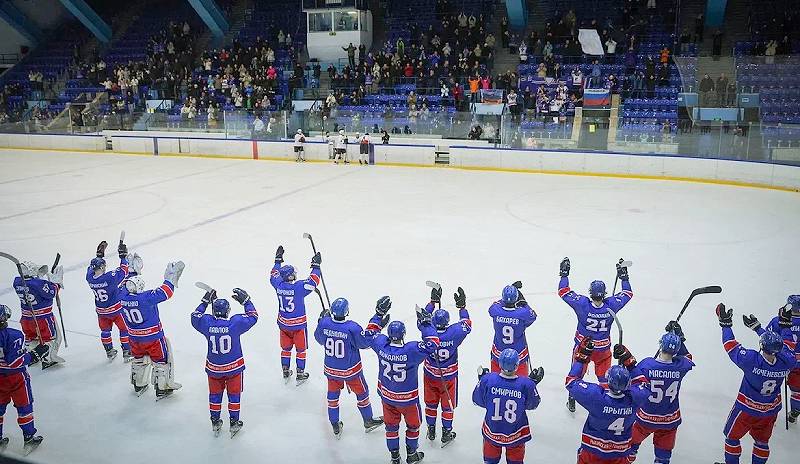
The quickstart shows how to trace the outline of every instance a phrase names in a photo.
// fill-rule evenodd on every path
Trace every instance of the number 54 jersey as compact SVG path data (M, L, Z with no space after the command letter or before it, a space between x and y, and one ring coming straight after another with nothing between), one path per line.
M645 382L649 383L651 395L641 406L636 414L638 422L652 429L672 430L677 428L681 422L679 399L680 386L687 373L695 366L694 362L686 356L675 356L669 363L650 357L644 359L637 364L631 374L633 384Z
M235 375L245 370L245 364L242 352L240 336L254 326L258 319L258 314L252 302L248 301L244 304L245 314L237 314L227 319L217 318L210 314L204 314L208 304L201 303L191 316L191 323L195 329L206 337L208 344L206 364L205 370L209 377L225 377Z

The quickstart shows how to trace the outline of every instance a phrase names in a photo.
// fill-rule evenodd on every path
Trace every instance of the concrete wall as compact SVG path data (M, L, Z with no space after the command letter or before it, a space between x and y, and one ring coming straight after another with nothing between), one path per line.
M489 149L481 147L455 146L450 148L450 166L456 168L560 173L692 180L763 186L800 191L800 167L763 163L670 156L656 156L613 153L587 153L564 151L501 149ZM216 138L130 135L115 134L106 135L75 135L71 136L26 134L0 134L0 149L24 149L105 152L107 138L113 143L113 152L158 155L208 156L253 159L295 160L292 142L255 141L249 140L221 140ZM434 166L436 146L419 144L374 145L374 163L415 166ZM307 160L328 160L328 144L311 140L305 144L305 156ZM348 146L350 159L357 160L359 148L355 143Z

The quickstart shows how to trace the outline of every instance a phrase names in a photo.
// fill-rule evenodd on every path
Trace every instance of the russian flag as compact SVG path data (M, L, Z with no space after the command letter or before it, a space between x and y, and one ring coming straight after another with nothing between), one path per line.
M611 102L611 97L610 90L605 88L595 89L586 88L584 91L584 106L598 106L603 107L610 106Z

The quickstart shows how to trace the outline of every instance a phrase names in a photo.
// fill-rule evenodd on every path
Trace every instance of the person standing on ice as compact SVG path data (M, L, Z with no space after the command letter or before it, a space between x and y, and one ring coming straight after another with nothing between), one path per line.
M318 251L311 259L311 273L307 279L300 281L296 280L295 268L290 265L283 265L284 248L281 244L276 251L274 264L270 273L270 283L276 291L279 303L277 323L280 332L281 362L284 380L288 382L293 372L290 369L292 347L296 352L296 364L297 368L296 381L298 386L303 383L309 378L309 374L305 372L306 362L306 351L308 346L307 329L307 320L305 304L305 297L315 290L321 281L321 255Z
M42 360L42 370L65 361L57 354L62 340L60 329L53 313L53 303L63 284L63 268L59 264L48 277L48 267L44 265L37 265L28 260L20 263L23 277L15 277L13 284L16 293L20 300L21 310L21 325L27 347L32 350L41 344L48 344L49 352Z
M500 353L509 348L515 349L519 356L518 370L516 374L527 377L529 365L529 353L525 330L536 321L537 313L530 307L521 291L522 283L518 281L505 287L502 292L501 300L494 302L488 311L494 325L494 338L491 350L491 372L500 373L501 369L499 362Z
M24 437L24 455L28 454L42 442L43 437L36 435L37 430L34 425L33 406L33 397L30 378L26 367L36 363L48 355L50 348L48 344L37 345L30 353L25 350L25 337L20 330L8 326L8 321L11 316L11 310L8 306L0 304L0 360L0 453L4 452L9 442L9 437L3 437L3 417L9 404L12 400L17 411L17 422L21 429Z
M156 391L156 401L171 395L176 390L181 388L181 384L174 381L174 356L169 339L165 336L160 319L158 304L170 299L185 267L182 261L168 263L165 271L163 284L156 289L145 291L145 280L139 275L132 276L125 281L125 287L120 300L124 317L129 330L129 336L133 360L131 367L131 382L139 397L148 389L148 380L151 363L156 365L152 372L152 383Z
M628 269L617 263L617 278L622 281L622 291L610 297L606 297L606 284L598 279L590 283L589 297L578 294L569 287L570 259L565 257L560 264L560 278L558 294L574 311L577 317L577 326L575 334L573 356L578 347L587 336L592 338L594 347L589 361L594 363L595 373L600 384L605 384L607 372L611 366L612 355L611 350L610 330L614 321L613 315L622 309L634 297L629 280ZM568 399L567 406L570 412L576 412L575 399L570 395ZM588 368L588 362L580 364L584 370L581 374L582 378Z

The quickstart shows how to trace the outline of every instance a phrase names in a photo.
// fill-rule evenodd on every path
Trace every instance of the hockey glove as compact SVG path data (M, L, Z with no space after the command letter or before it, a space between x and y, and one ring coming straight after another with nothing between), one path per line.
M215 290L211 290L206 292L201 301L205 304L209 304L213 303L213 301L217 299L217 295Z
M761 327L760 322L755 315L751 314L750 316L744 315L742 316L743 318L744 325L748 328L754 331L758 331Z
M277 249L275 255L275 263L283 263L283 259L284 249L282 245L279 245Z
M96 251L96 256L102 258L105 256L105 251L108 244L106 241L101 241L98 245Z
M324 308L321 312L318 318L318 321L324 318L325 317L330 317L330 310L326 308Z
M433 287L431 290L430 297L430 301L434 303L440 303L441 301L442 291L441 287L435 288L437 287Z
M244 290L240 288L234 288L232 298L238 302L243 305L250 301L250 297L248 293Z
M417 320L418 324L430 324L431 320L431 314L424 310L425 309L418 306L416 308L416 312Z
M513 283L512 282L512 287L513 286L519 290L520 289L524 286L523 285L521 281L518 280Z
M616 265L617 272L617 276L621 281L625 281L629 280L628 270L627 267L622 267L621 264L623 261L621 258L620 260Z
M30 353L31 355L31 364L35 364L48 355L50 350L50 346L46 344L37 345Z
M311 268L315 268L316 269L320 268L320 267L322 260L320 252L318 252L312 257L311 264Z
M185 268L185 264L181 261L172 262L167 265L164 276L164 280L170 282L177 288L180 277Z
M672 332L679 336L683 343L686 339L681 326L677 321L674 320L669 322L665 328L665 332Z
M732 327L733 308L727 310L723 303L719 303L716 308L716 314L718 318L720 327Z
M629 369L633 368L636 363L636 359L631 353L628 348L621 344L616 344L613 349L613 357L619 361L619 363Z
M458 293L454 293L455 306L459 309L464 309L466 306L466 296L464 291L462 287L458 287L457 292Z
M780 308L778 315L779 320L778 323L780 327L784 329L792 327L792 312L790 304Z
M570 261L568 257L565 257L562 261L560 265L560 270L559 275L562 277L568 277L570 272Z
M539 367L535 369L534 369L530 372L529 377L534 383L538 384L543 380L544 376L544 371L543 367Z
M488 374L490 371L488 368L484 368L479 366L478 369L478 380L480 381L484 375Z
M49 280L54 283L58 285L59 287L63 288L63 275L64 273L63 266L59 265L52 270ZM791 312L788 313L791 315ZM791 321L791 316L790 319Z
M527 306L527 302L523 294L519 289L518 292L518 298L516 303L516 307L522 307Z
M574 356L574 360L581 363L586 364L588 363L592 354L594 349L594 345L591 337L585 337L581 342L578 347Z
M390 309L392 304L391 300L389 296L383 296L379 298L376 304L376 312L379 316L383 316L387 314Z
M787 303L793 311L797 312L800 311L800 295L790 295L787 299Z
M118 255L120 259L124 259L127 257L128 253L127 245L121 242L118 246Z

